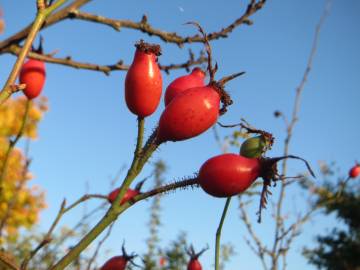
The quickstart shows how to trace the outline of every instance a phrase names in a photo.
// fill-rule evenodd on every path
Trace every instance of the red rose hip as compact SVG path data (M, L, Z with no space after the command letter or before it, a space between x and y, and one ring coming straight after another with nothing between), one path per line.
M166 106L170 103L172 99L180 93L191 88L198 87L203 87L204 85L205 72L199 68L197 67L195 68L194 68L190 74L183 76L180 77L171 82L167 88L165 94L165 106Z
M45 65L42 61L37 60L33 59L29 59L28 61L24 63L21 69L20 73L19 80L21 84L26 84L26 88L23 91L25 95L28 99L33 99L40 95L41 92L45 83L46 76Z
M188 139L196 136L204 132L216 123L219 116L220 104L220 97L217 91L215 91L213 87L209 86L200 87L189 89L177 95L177 97L171 102L167 106L160 117L157 137L158 142L173 141L179 141Z
M136 50L133 62L128 70L125 81L125 99L127 106L131 112L140 117L143 118L154 113L159 104L162 91L162 79L161 72L157 63L157 57L161 54L159 45L152 45L141 41L136 44Z
M360 174L360 164L358 164L354 165L350 170L349 173L349 177L351 178L355 178L359 176Z
M235 154L222 154L209 159L201 167L199 173L199 184L204 191L209 194L216 197L229 197L241 193L251 186L252 183L260 176L261 168L259 160L255 158L248 158Z
M121 205L125 204L127 202L139 194L140 194L140 191L131 189L129 188L126 192L123 198L121 199L120 204ZM111 203L113 203L114 202L116 198L119 193L120 188L118 188L109 193L108 197L108 201Z

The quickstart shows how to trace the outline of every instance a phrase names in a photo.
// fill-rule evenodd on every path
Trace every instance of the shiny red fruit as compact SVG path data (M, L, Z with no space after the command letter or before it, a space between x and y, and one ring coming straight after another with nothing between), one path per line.
M158 142L173 141L179 141L188 139L196 136L204 132L216 123L219 115L220 103L220 98L218 93L210 86L206 86L204 87L200 87L189 89L179 94L168 105L163 112L159 121L158 133L157 136Z
M199 68L194 68L190 74L183 76L180 77L171 82L167 88L165 94L165 106L167 106L174 97L180 93L191 88L198 87L203 87L204 85L205 72L203 71Z
M251 186L251 185L260 175L261 168L259 160L255 158L248 158L235 154L222 154L209 159L201 167L199 173L199 184L206 193L216 197L229 197L241 193Z
M188 264L187 269L188 270L202 270L202 267L199 261L200 260L195 259L191 259Z
M128 259L122 256L115 256L107 261L100 269L101 270L125 270L127 265Z
M359 176L360 174L360 164L358 164L354 165L350 170L349 173L349 177L351 178L355 178Z
M157 56L160 55L160 46L156 45L151 45L141 41L135 46L137 47L133 61L127 73L125 81L125 98L127 106L131 112L140 117L145 117L151 115L156 109L160 101L162 90L162 79L161 72L157 63Z
M140 194L140 191L131 189L129 188L126 192L124 196L120 202L120 206L121 205L127 202L137 195ZM114 190L108 195L108 200L111 204L112 203L114 202L116 198L119 193L120 188L118 188Z
M19 80L21 84L26 84L26 88L23 91L27 98L31 99L35 98L40 95L44 85L46 77L45 65L42 61L31 59L28 60L28 61L24 63L21 69L20 73Z

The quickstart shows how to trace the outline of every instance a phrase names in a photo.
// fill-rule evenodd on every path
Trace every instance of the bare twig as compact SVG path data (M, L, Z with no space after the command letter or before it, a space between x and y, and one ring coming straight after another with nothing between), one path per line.
M158 29L152 27L148 22L148 18L144 15L140 21L136 22L129 20L120 20L112 19L97 15L83 12L73 9L69 15L71 18L89 21L107 25L118 31L122 28L128 28L132 29L139 30L151 36L156 36L165 42L174 43L180 46L186 43L203 42L203 36L198 35L183 37L174 32L168 32ZM247 8L241 17L235 20L234 22L218 31L208 34L208 40L214 40L222 38L226 38L235 28L243 24L250 25L252 24L252 21L248 18L255 13L263 7L266 1L265 0L261 0L257 2L251 1Z
M241 216L240 216L244 223L247 229L247 230L253 241L256 245L257 249L254 248L253 250L255 253L260 259L263 266L264 270L268 270L265 259L265 254L272 255L270 251L267 248L261 241L259 237L258 237L253 229L252 225L247 214L243 203L241 201L239 207L241 212Z
M72 204L67 207L66 206L66 200L64 199L61 205L57 215L55 219L50 227L48 231L40 242L24 259L21 265L21 269L23 270L27 269L27 266L30 261L37 253L40 250L49 243L50 243L52 239L51 236L55 228L61 219L64 214L72 209L81 203L89 199L94 198L107 199L107 197L103 195L93 194L88 194L83 196Z
M66 66L71 67L77 69L82 69L102 72L108 76L112 71L125 71L129 69L129 65L124 64L122 60L118 61L116 64L110 65L102 65L90 63L76 61L69 57L61 58L57 58L51 55L46 54L42 54L35 52L30 52L28 55L29 58L40 60L49 63L57 64ZM192 66L201 64L207 61L206 56L201 53L196 60L191 52L188 60L182 63L165 65L159 64L159 68L167 73L171 70L181 69L185 69L189 70ZM13 44L6 49L5 52L8 52L14 55L18 55L22 49L19 45Z
M299 85L296 89L296 93L292 115L289 123L287 126L287 135L285 139L283 156L288 155L289 151L290 142L293 134L293 130L298 120L298 114L300 110L301 99L301 95L303 91L309 75L316 52L321 28L325 20L328 15L330 7L330 0L328 0L316 28L311 51L308 60L307 66L304 73L301 81ZM283 248L281 247L282 239L280 236L280 232L284 230L284 222L282 218L282 210L283 202L285 195L285 191L286 185L284 185L284 180L282 180L280 193L277 204L277 209L275 217L276 226L275 229L275 236L272 251L273 254L280 253L278 252ZM278 266L278 256L272 256L272 265L271 269L276 270ZM287 162L285 159L282 164L282 175L286 175L287 167Z

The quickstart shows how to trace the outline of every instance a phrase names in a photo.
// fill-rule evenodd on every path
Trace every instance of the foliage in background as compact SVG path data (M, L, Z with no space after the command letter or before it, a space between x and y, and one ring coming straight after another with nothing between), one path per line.
M337 226L328 233L325 233L316 237L317 246L312 249L305 249L304 254L308 259L310 263L316 266L320 269L335 270L360 270L360 186L359 179L352 179L344 190L339 191L338 185L334 185L334 180L328 179L335 174L326 166L322 169L325 182L321 187L312 187L312 190L316 197L314 207L324 207L326 215L331 215L335 214L339 222L343 223L343 228ZM340 185L346 182L339 180Z
M19 229L24 227L29 228L37 222L39 213L45 206L43 192L36 186L30 187L26 184L33 178L28 169L30 161L22 151L18 148L14 148L9 155L7 167L3 176L3 191L0 198L0 244L15 242L19 234ZM3 168L4 161L8 151L10 140L18 134L21 127L26 105L26 98L21 97L8 100L4 105L0 107L0 168ZM23 136L32 140L37 138L37 126L43 115L47 110L46 99L44 98L36 102L31 102L26 123L24 129Z

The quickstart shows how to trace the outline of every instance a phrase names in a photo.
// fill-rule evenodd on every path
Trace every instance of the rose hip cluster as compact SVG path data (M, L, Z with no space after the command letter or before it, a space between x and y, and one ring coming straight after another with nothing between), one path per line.
M156 137L158 144L168 141L179 141L188 139L199 135L207 130L216 123L220 113L220 104L222 100L222 91L220 86L213 82L205 85L204 81L206 73L199 68L194 68L190 74L177 78L167 87L165 95L165 109L160 118ZM144 118L154 113L160 102L162 90L162 81L161 72L157 63L157 57L161 54L159 45L153 45L140 41L136 46L135 56L133 61L126 76L125 83L125 98L128 109L140 118Z
M160 117L154 141L159 144L169 141L180 141L192 138L199 135L207 130L217 122L219 115L226 111L226 107L232 103L231 99L224 89L224 84L229 80L243 74L239 73L217 81L213 79L218 67L212 68L211 61L211 48L204 33L205 44L209 59L207 69L210 75L210 83L204 84L205 72L199 68L194 68L190 74L179 77L169 84L166 90L164 99L165 108ZM259 135L248 139L240 147L240 154L223 154L209 159L200 168L198 179L198 183L206 193L216 197L228 197L236 195L247 190L256 179L262 178L264 182L260 209L265 206L267 194L271 192L267 190L272 181L280 180L276 167L277 162L286 158L294 158L304 160L295 156L289 156L273 158L264 157L266 150L270 149L273 142L272 135L264 131L247 128L249 133L255 133ZM160 102L162 89L162 81L161 72L157 62L157 57L161 54L159 45L149 44L141 41L136 44L135 57L125 78L125 98L128 109L140 118L144 118L154 113ZM129 189L121 203L137 195L140 192ZM114 197L119 192L115 190L110 197ZM311 174L314 175L307 163L306 164ZM115 199L109 199L110 203Z
M215 82L214 76L218 67L213 68L211 62L211 48L201 28L199 27L204 36L205 45L208 56L208 70L210 77L209 83L205 83L205 72L196 66L191 73L180 77L171 82L166 89L164 97L165 108L161 115L156 129L153 135L152 142L157 145L170 141L181 141L195 137L206 131L216 123L220 115L226 112L226 107L232 104L231 98L223 88L226 82L242 74L237 73ZM247 132L257 134L257 136L247 139L242 145L239 154L224 154L213 157L206 161L201 167L198 175L197 182L206 193L216 197L230 197L243 192L250 187L257 178L262 178L264 182L260 203L259 216L260 217L262 207L265 207L269 191L267 189L271 182L280 179L276 167L277 162L286 158L294 158L303 160L306 164L311 174L313 174L309 166L305 160L295 156L287 156L267 159L264 155L273 143L272 135L264 131L247 128ZM134 58L125 78L125 99L128 109L141 120L155 112L160 102L162 91L162 78L157 59L162 53L159 45L146 43L142 40L135 45L136 49ZM192 247L187 251L190 256L188 270L202 270L198 257L206 250L196 253ZM136 196L141 194L140 188L143 182L134 189L128 188L119 205L132 202ZM124 262L129 261L125 255L113 258L103 266L102 270L111 269L105 266L119 262L119 269L123 269ZM107 195L108 201L113 204L121 190L117 188Z

